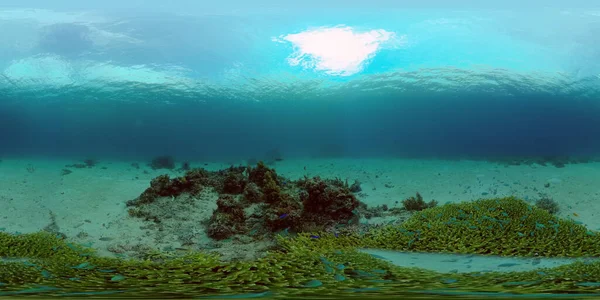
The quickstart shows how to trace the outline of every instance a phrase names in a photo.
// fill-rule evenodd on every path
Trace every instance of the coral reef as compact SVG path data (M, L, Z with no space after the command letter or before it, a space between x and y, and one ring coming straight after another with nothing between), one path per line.
M95 159L91 158L88 158L83 160L83 163L77 163L73 164L65 165L65 167L70 168L75 168L79 169L86 168L91 168L95 167L98 163L99 162Z
M178 255L168 251L146 250L143 260L129 260L99 257L90 249L68 242L59 236L46 232L16 235L0 232L0 277L2 295L85 296L105 296L113 294L123 297L188 297L206 296L242 298L268 296L283 298L334 295L341 298L355 296L364 298L370 295L398 297L443 289L458 293L476 292L480 298L483 290L489 296L544 293L577 294L593 294L598 292L597 282L600 277L600 262L580 262L541 271L501 273L442 274L419 269L398 267L368 254L357 252L357 247L372 247L419 251L537 256L596 256L600 254L600 236L573 221L558 218L517 198L499 198L445 205L416 212L405 224L373 229L366 233L342 235L303 233L293 236L277 236L277 246L261 258L250 261L236 261L224 262L216 254L192 251ZM239 205L231 194L220 198L218 212L238 211Z
M179 171L187 171L191 169L191 164L189 163L191 162L185 161L181 163L181 168L180 166Z
M150 161L149 166L154 170L163 169L167 169L171 170L175 169L175 159L171 156L163 155L165 156L159 156L154 158Z
M547 197L534 206L514 197L487 199L436 206L425 202L419 193L403 202L405 209L389 208L385 205L370 208L355 197L346 181L316 177L290 180L260 162L254 167L236 167L215 171L191 168L182 176L174 178L164 175L156 177L139 197L127 203L130 215L148 220L144 225L158 236L172 236L180 240L182 247L163 249L136 244L112 246L116 252L138 252L136 259L100 257L93 249L67 241L51 213L51 223L41 232L30 234L11 234L0 231L0 295L58 296L137 297L188 298L202 296L245 298L256 297L300 298L336 296L340 298L377 296L398 298L433 291L471 292L482 298L483 290L491 296L538 293L597 294L599 290L600 262L580 262L541 271L502 273L441 274L416 268L403 268L356 250L360 248L375 248L392 250L534 257L567 257L600 256L600 234L572 220L560 218L552 214L552 201ZM366 228L362 230L336 230L356 223L359 217L376 218L386 214L408 213L408 206L416 208L406 222ZM241 259L223 259L236 246L251 254ZM191 248L203 233L212 238L214 243ZM259 257L251 251L262 252Z
M333 225L337 223L346 223L356 219L355 210L359 205L359 202L350 190L347 184L339 179L329 180L324 180L319 177L313 177L315 178L303 180L299 185L305 190L300 195L304 208L302 215L304 220L320 225Z
M409 251L446 252L470 254L481 254L533 256L568 256L572 257L600 255L600 235L571 220L561 219L542 209L530 205L526 202L512 197L507 198L489 199L445 205L428 209L415 213L410 219L398 226L386 226L374 229L363 235L351 235L333 238L322 237L314 243L328 243L331 247L354 246Z
M596 162L600 161L600 158L596 157L589 157L581 156L577 157L559 156L541 156L537 157L533 156L527 157L505 157L491 160L497 163L502 164L506 166L511 166L526 165L530 166L534 165L545 166L551 165L557 168L563 168L569 164L575 164L592 162Z
M350 187L350 191L354 193L358 193L362 191L361 183L357 180L355 180L355 181Z
M179 203L187 202L191 207L194 202L188 199L206 190L214 191L218 196L217 207L205 228L208 237L218 240L224 240L239 234L253 234L256 240L265 234L270 237L282 230L291 233L309 230L322 231L341 223L345 224L356 223L359 217L354 212L360 203L349 189L348 185L340 180L324 180L318 177L309 178L293 181L278 175L276 171L259 162L255 167L231 167L225 170L209 171L202 169L191 169L184 176L172 179L167 175L158 176L152 180L150 186L136 199L127 202L130 216L161 223L165 219L179 218L173 212L165 214L165 209L157 209L164 202L156 203L157 199L168 197Z
M246 219L243 205L236 200L232 195L221 195L217 201L217 208L214 212L210 220L210 224L207 230L208 236L214 239L220 240L228 238L235 234L243 234L246 230L245 225Z
M86 158L88 159L84 159L84 161L83 161L85 165L89 168L91 168L97 165L98 163L99 162L95 159L91 158Z
M557 214L560 210L560 208L557 202L551 198L547 197L544 197L539 199L535 201L535 206L541 209L543 209L547 211L551 214Z
M432 200L428 203L425 202L420 194L417 191L416 196L412 196L402 201L403 207L408 211L419 211L437 206L437 201L433 200Z

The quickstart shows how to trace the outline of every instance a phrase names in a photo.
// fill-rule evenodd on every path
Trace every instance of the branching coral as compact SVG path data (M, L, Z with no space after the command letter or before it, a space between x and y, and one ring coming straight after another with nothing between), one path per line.
M445 252L472 254L484 254L534 256L568 256L572 257L600 255L600 235L571 220L560 219L544 210L534 207L524 201L511 197L507 198L489 199L440 206L415 213L410 219L398 226L387 226L374 229L364 235L338 237L324 236L313 243L330 243L334 245L348 243L356 247L366 247L410 251Z
M551 291L562 293L593 293L599 288L594 284L600 277L600 263L578 263L542 271L507 273L443 274L412 268L398 267L369 255L355 251L357 246L368 246L374 242L392 241L398 235L388 230L374 231L367 234L367 239L360 236L323 236L315 240L312 234L303 233L293 238L278 237L279 248L254 261L224 263L214 254L193 252L177 257L155 253L148 254L161 259L127 260L99 257L83 247L67 243L62 239L47 233L16 235L0 233L0 255L6 258L0 263L0 280L3 284L0 295L23 294L21 293L64 296L73 295L107 295L113 293L123 296L154 297L161 295L182 297L220 295L235 295L240 297L270 293L279 297L336 295L341 298L355 295L359 291L370 291L378 295L401 295L450 288L454 292L493 292L540 293ZM452 220L462 213L473 216L462 218L473 220L486 216L500 220L519 220L523 215L532 219L522 226L554 220L569 232L572 228L575 239L595 241L596 235L581 236L580 226L569 221L552 219L547 213L529 209L524 202L509 198L450 205L424 211L413 217L411 226L422 228L428 226L424 218L436 217L441 220ZM600 246L588 242L590 253L599 253ZM486 223L474 229L482 235L487 234ZM541 241L548 241L550 236L540 233ZM460 227L450 226L451 231L461 231ZM483 222L498 223L484 217ZM509 233L521 227L507 228ZM527 212L520 212L523 207Z

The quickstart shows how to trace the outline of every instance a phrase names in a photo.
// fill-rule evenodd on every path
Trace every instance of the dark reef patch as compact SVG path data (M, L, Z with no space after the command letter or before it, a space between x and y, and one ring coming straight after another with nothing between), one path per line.
M277 235L305 232L341 232L360 227L359 220L361 216L373 216L366 204L360 202L353 193L348 182L340 179L323 179L319 177L305 177L298 180L292 180L279 175L261 161L254 166L232 166L224 170L210 171L200 168L188 170L183 176L172 178L167 175L161 175L151 180L150 186L137 198L127 202L128 212L131 217L141 218L154 223L148 227L164 235L179 236L179 242L183 245L214 248L216 244L206 245L206 238L202 241L203 236L209 237L215 243L232 240L247 243L273 241Z
M210 234L215 238L227 238L236 232L241 234L242 230L218 229L219 226L234 228L248 228L257 227L256 224L242 224L247 221L242 210L248 209L252 206L258 206L263 217L261 221L261 231L271 233L287 228L291 231L302 231L308 227L321 229L340 223L356 222L355 209L359 207L359 202L346 182L338 179L304 178L294 181L277 175L276 171L259 162L255 167L247 166L231 167L225 170L209 171L201 168L188 170L182 177L172 178L167 175L161 175L151 180L150 186L137 198L127 202L130 215L160 221L142 212L145 206L153 204L160 197L195 197L208 188L219 195L217 203L218 209L214 212L210 226L212 232L220 234Z
M159 156L154 158L150 161L148 165L154 170L163 169L167 169L171 170L175 169L175 159L171 156L166 155L162 156Z
M523 156L521 157L504 157L500 158L488 159L487 160L501 164L505 166L513 166L526 165L531 166L535 165L542 166L553 166L557 168L563 168L570 164L578 164L594 162L600 162L600 157L582 156Z

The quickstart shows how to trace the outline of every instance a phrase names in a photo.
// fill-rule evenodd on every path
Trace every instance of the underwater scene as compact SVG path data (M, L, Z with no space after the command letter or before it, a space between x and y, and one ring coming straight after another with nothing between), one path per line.
M600 298L600 6L592 1L357 1L191 0L147 1L1 0L0 5L0 298L313 299L427 299Z

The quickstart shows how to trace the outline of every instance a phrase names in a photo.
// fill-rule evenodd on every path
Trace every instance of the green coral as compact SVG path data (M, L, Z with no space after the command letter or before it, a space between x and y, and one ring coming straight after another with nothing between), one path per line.
M45 231L29 234L11 234L4 232L0 232L0 257L23 257L62 260L71 260L90 256L95 253L93 250L79 245L66 242L60 235L50 233Z
M341 236L313 233L301 233L293 237L278 237L279 247L262 258L247 262L222 262L216 254L190 252L180 256L163 255L155 252L149 253L150 257L160 256L159 260L132 260L98 257L90 249L68 243L60 237L46 233L15 235L0 232L0 271L1 295L29 293L51 295L95 295L117 293L121 296L156 296L160 294L178 297L237 294L262 295L267 292L280 297L306 297L310 295L346 297L360 292L363 297L370 294L399 296L421 291L450 289L454 292L559 293L591 293L600 291L600 263L577 263L552 269L531 272L503 273L441 274L415 268L402 268L356 250L359 246L404 250L515 255L575 256L599 254L600 248L597 234L570 220L559 219L516 198L503 198L440 206L419 212L401 226L391 226L375 229L363 235L355 234Z
M372 230L364 235L352 235L340 237L325 235L313 243L333 243L327 247L347 246L408 251L443 252L470 254L488 254L512 256L558 256L567 257L596 256L600 255L600 238L597 233L589 230L584 226L572 220L561 219L549 213L545 210L534 207L523 201L513 197L489 199L445 205L424 210L416 213L408 220L399 226L386 226Z
M488 199L455 204L449 204L419 212L399 227L385 227L369 233L365 246L402 250L483 254L534 256L562 256L577 257L585 255L596 256L600 254L600 239L596 233L571 220L560 219L544 210L534 207L523 201L513 197L496 199Z

